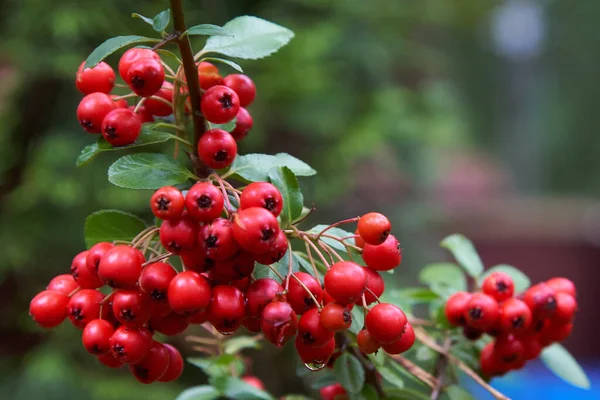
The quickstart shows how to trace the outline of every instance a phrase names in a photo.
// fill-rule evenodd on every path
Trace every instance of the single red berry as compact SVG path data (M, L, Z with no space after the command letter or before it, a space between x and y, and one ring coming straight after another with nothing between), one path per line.
M271 213L265 209L258 207L253 207L237 211L234 215L233 228L234 238L243 249L255 254L259 254L268 252L280 230L276 217Z
M217 124L223 124L232 120L238 113L240 105L239 98L235 91L228 87L221 85L216 85L205 91L201 100L201 110L203 115L209 122Z
M527 361L535 359L541 354L542 348L538 338L535 336L529 336L521 339L524 349L523 358Z
M164 316L154 316L150 319L149 326L152 330L163 334L169 336L174 336L180 334L186 330L190 323L190 319L188 316L172 312Z
M286 253L288 249L288 241L284 231L280 230L273 243L271 246L270 250L265 253L261 254L256 254L254 258L256 262L265 265L270 265L282 259Z
M198 182L192 186L186 195L185 200L185 206L190 216L194 219L200 222L210 222L220 216L223 211L224 201L224 197L220 190L210 183L204 182Z
M129 84L130 82L128 79L128 73L131 66L137 61L146 58L150 58L155 60L160 61L160 56L155 52L149 49L135 48L131 48L124 53L121 58L119 62L118 68L120 76L125 82Z
M352 314L346 305L335 302L332 302L325 305L320 312L320 324L326 329L333 332L339 332L350 328L352 321ZM309 312L311 312L316 309L312 309L303 315L305 315Z
M297 316L290 304L285 301L284 298L280 299L276 297L276 299L265 306L261 315L260 325L263 333L266 339L277 347L281 347L296 334L298 323Z
M413 345L415 341L415 334L413 329L410 323L407 323L404 329L404 332L400 338L394 342L390 344L386 344L382 345L384 351L389 354L400 354L405 352L409 350Z
M391 224L388 218L379 213L372 212L364 215L358 220L358 226L357 228L360 235L366 243L376 246L384 243L391 231Z
M214 65L205 61L203 61L198 64L198 71L199 83L202 90L206 90L214 86L219 85L223 85L224 81L223 77L219 73L218 68Z
M160 228L159 237L164 248L175 254L179 254L183 250L194 250L197 243L197 223L186 215L184 215L177 219L163 221Z
M480 364L481 372L486 376L491 377L499 374L500 369L499 362L495 354L494 349L494 343L490 341L483 349L480 354Z
M146 384L152 383L162 377L167 371L170 359L169 352L163 344L154 340L148 353L140 362L129 365L130 373L140 382Z
M276 217L280 215L283 207L283 199L281 193L273 184L266 182L253 182L243 189L240 199L240 208L245 209L255 207L261 207L271 212Z
M120 361L127 364L131 364L139 362L149 353L153 343L152 335L148 329L144 328L134 328L125 326L121 326L115 330L109 341L111 352L114 357Z
M192 271L185 271L180 273L172 279L169 285L167 297L170 305L173 311L185 315L189 315L207 308L210 302L211 296L211 289L209 285L203 277L197 273Z
M120 98L116 95L109 95L110 98L115 102L116 108L129 108L129 105L126 99Z
M45 328L51 328L59 325L63 322L67 315L67 306L69 302L69 297L64 293L53 290L46 290L39 293L31 300L29 308L29 313L37 324Z
M503 335L497 338L495 342L494 349L495 356L502 362L508 364L513 364L517 363L523 359L525 351L522 341L513 335L509 334L510 335Z
M540 318L551 317L556 312L557 304L554 290L544 283L540 283L529 288L524 295L524 301L530 309L534 317L542 317Z
M110 351L110 346L109 341L115 329L109 321L101 319L94 319L86 325L82 333L82 342L85 349L90 353L95 355L106 354Z
M232 224L229 220L222 218L217 218L210 223L199 228L198 237L198 249L207 257L214 260L219 261L230 259L239 251L239 247L233 236Z
M321 323L321 318L319 310L314 308L305 312L301 317L298 324L298 340L301 340L304 345L311 347L319 347L323 346L333 338L334 332L325 328Z
M121 289L114 294L112 308L114 315L121 324L133 327L141 327L150 319L152 308L151 299L147 294L135 289Z
M256 89L255 85L251 79L247 76L242 74L232 74L225 77L224 84L228 87L234 90L237 94L239 98L239 102L242 107L246 107L252 103L255 97L256 93Z
M86 261L86 265L92 275L98 277L98 269L100 262L101 258L110 250L115 246L111 243L107 242L99 242L92 246L87 253Z
M469 340L473 341L477 340L482 337L483 333L484 332L478 329L474 328L468 326L468 325L463 327L463 336Z
M524 332L530 328L532 317L531 311L527 305L522 301L515 298L510 298L503 302L500 307L500 315L499 322L502 331L513 333Z
M104 283L114 288L126 288L135 286L142 270L143 257L138 250L126 245L118 245L107 251L100 261L98 269L98 274Z
M240 107L236 117L235 127L230 133L234 138L238 142L245 138L253 127L253 119L250 113L244 108Z
M566 278L556 277L545 282L550 288L554 290L555 293L561 293L561 292L569 294L575 298L576 296L576 288L573 282Z
M245 293L247 310L249 316L257 318L260 318L263 310L273 299L277 293L283 292L284 288L275 280L268 278L262 278L253 282L248 288Z
M376 341L372 338L368 330L363 329L357 333L357 344L362 353L371 354L376 352L380 349L381 345Z
M399 242L394 235L390 234L384 242L385 243L375 246L365 243L363 253L363 259L368 266L378 271L387 271L396 267L401 263L402 257L402 253Z
M495 325L499 315L499 307L497 301L492 297L482 293L474 293L466 306L464 317L468 325L474 328L482 330L486 330Z
M332 338L328 341L324 345L320 347L316 347L310 346L305 344L298 334L295 341L295 346L296 350L302 361L307 364L320 365L328 364L327 363L331 357L335 349L335 339Z
M137 114L140 119L142 124L144 123L148 123L153 122L155 121L154 116L153 116L144 105L138 107L133 105L128 107L129 110ZM135 111L136 109L137 107L137 111Z
M408 321L404 312L395 305L387 303L379 303L372 308L367 314L365 320L365 326L373 339L383 345L393 343L401 337Z
M305 287L311 292L318 302L322 302L323 292L321 286L315 277L307 273L301 272L296 272L290 279L289 284L287 298L291 306L296 313L300 315L312 308L317 307L311 295L306 290L297 280L300 280Z
M556 311L552 317L553 322L564 324L571 322L577 309L577 302L573 296L564 292L560 292L555 294L556 304Z
M341 384L337 383L337 384L328 385L320 389L320 396L321 400L347 400L349 399L348 395L346 391Z
M71 297L68 302L66 310L69 318L76 328L82 329L92 320L100 318L101 301L104 299L104 295L99 291L91 289L82 289ZM107 313L106 308L103 312L103 318Z
M164 69L160 61L150 58L144 58L135 61L131 66L127 74L127 81L132 90L138 95L144 97L149 97L157 93L161 88L165 79L165 74Z
M68 274L62 274L55 277L51 280L46 288L48 290L56 291L64 294L68 295L80 286L75 282L75 281L72 275Z
M219 129L211 129L204 133L198 143L198 156L203 163L210 168L217 169L225 168L232 164L237 154L237 144L233 136L226 131Z
M176 348L169 344L163 344L167 350L169 355L169 359L168 366L166 371L157 381L164 382L169 382L173 381L177 379L181 376L183 369L183 359L180 353Z
M385 288L385 284L383 279L380 274L376 271L369 267L363 268L367 278L366 289L364 293L367 305L374 303L383 293ZM362 301L357 301L357 304L362 305Z
M184 197L180 190L171 186L166 186L155 191L151 198L150 202L151 210L156 217L162 220L171 220L180 218L184 210Z
M264 391L265 389L264 383L258 378L254 376L245 376L240 379L242 380L249 385Z
M115 81L115 74L112 68L107 63L103 62L98 63L95 67L89 68L84 68L85 64L84 60L80 65L76 75L76 86L79 91L86 95L95 92L99 92L108 94L113 89Z
M179 255L186 269L194 271L200 273L205 272L209 270L215 266L215 260L212 260L196 250L188 250L182 249Z
M131 110L122 108L117 108L106 115L102 123L102 134L105 140L115 147L128 145L134 143L141 131L141 120L139 116Z
M217 285L212 290L212 298L208 308L208 318L210 323L222 334L232 334L238 329L245 316L245 303L243 294L236 287L221 285Z
M94 289L103 286L102 282L98 276L93 270L89 270L87 266L86 260L89 253L88 251L84 251L75 256L72 262L70 269L71 274L79 286L85 289Z
M328 293L337 301L343 304L354 303L358 301L366 288L366 274L363 267L349 261L341 261L332 265L324 277L324 286Z
M466 311L467 305L471 298L471 294L466 292L458 292L451 295L448 299L445 306L445 315L448 320L452 325L457 326L463 326L466 322L464 315Z
M161 262L157 262L146 266L142 271L139 280L139 285L142 291L148 294L153 301L165 303L167 302L167 293L171 280L178 274L171 265Z
M149 113L156 116L164 117L169 115L173 113L173 108L172 104L167 103L172 103L173 99L173 86L170 82L164 81L161 88L152 96L157 97L162 99L167 102L152 98L145 99L144 105Z
M113 353L109 353L105 354L101 354L97 356L97 359L104 365L110 368L119 368L123 366L123 363L115 358L112 354Z
M484 279L482 287L483 292L489 296L493 297L496 301L500 302L512 297L514 292L514 284L512 278L507 274L498 270L497 272L494 272Z
M77 108L77 118L81 126L89 133L99 133L102 131L101 126L106 115L117 108L115 103L106 93L92 93L85 96L80 102Z

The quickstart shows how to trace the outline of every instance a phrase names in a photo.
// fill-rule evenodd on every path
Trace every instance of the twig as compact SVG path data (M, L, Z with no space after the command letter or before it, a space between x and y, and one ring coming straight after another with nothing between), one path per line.
M411 361L407 359L400 355L390 355L390 359L391 358L403 367L410 373L432 388L436 387L438 383L437 379L432 375Z
M441 392L445 377L445 371L448 359L444 356L440 354L436 362L434 369L434 375L437 377L438 381L436 385L433 389L430 398L432 400L437 400ZM443 348L445 352L448 352L452 344L452 340L448 337L444 342Z
M316 236L316 240L318 240L321 235L325 232L335 227L343 224L348 223L356 222L359 218L360 217L356 217L354 218L346 219L335 223L328 226L317 234Z
M338 260L339 261L344 261L343 257L340 256L339 253L329 245L323 241L319 240L317 244L319 245L330 254L333 254Z
M169 253L166 253L157 257L150 259L144 263L143 262L142 266L146 266L153 263L167 259L173 256L173 253L167 252Z
M286 291L289 289L289 284L293 271L293 256L291 244L288 240L288 271L286 279L285 287Z
M311 250L308 244L308 243L305 242L305 246L307 255L311 264L314 274L315 279L321 284L319 278L318 270L315 263Z

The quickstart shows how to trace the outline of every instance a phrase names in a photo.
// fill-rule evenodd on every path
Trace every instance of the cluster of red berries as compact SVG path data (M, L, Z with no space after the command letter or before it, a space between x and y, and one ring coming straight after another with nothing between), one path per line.
M110 93L115 85L115 72L107 63L101 62L93 68L85 68L83 62L76 73L76 86L85 96L81 101L77 109L77 119L88 133L102 133L105 140L114 146L124 146L134 143L140 134L143 123L154 121L154 117L166 117L173 113L173 84L165 79L173 78L165 74L165 69L159 55L150 49L132 48L125 52L119 62L118 70L121 77L131 90L131 94L119 96ZM201 104L201 111L207 121L216 124L228 123L235 118L235 127L230 133L220 129L211 129L204 134L198 145L198 154L203 163L211 168L219 169L229 166L237 154L237 141L243 139L252 128L253 120L246 108L254 100L256 93L255 85L248 76L240 74L232 74L223 78L215 65L204 61L197 64L200 89L202 93ZM128 105L126 98L137 96L142 99L135 105ZM184 78L180 90L184 94L188 92ZM188 113L191 108L187 103L185 109Z
M445 314L451 325L464 326L464 336L474 341L486 333L496 338L482 350L480 357L481 371L488 376L501 375L509 371L522 368L527 361L537 358L545 346L565 340L571 333L574 315L577 310L576 291L574 284L566 278L554 278L531 287L521 294L514 296L514 282L508 274L498 271L491 274L483 281L482 292L473 293L459 292L452 295L445 304Z

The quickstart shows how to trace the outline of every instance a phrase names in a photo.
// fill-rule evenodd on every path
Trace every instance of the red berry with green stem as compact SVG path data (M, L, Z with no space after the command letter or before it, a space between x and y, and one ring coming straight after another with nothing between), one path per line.
M302 314L310 309L317 307L313 299L313 297L320 303L322 301L323 293L321 286L315 277L307 273L301 272L295 272L291 278L290 276L287 298L294 311L298 314ZM304 286L311 292L313 296L300 284L297 280L301 281Z
M126 99L120 98L119 97L121 96L113 95L109 95L110 98L115 102L116 108L129 108L129 104L128 104Z
M174 187L170 186L166 186L155 191L151 198L150 202L151 210L156 217L162 220L170 220L180 218L184 210L184 197L181 191Z
M162 377L168 369L170 357L169 352L163 344L154 340L148 353L140 362L130 365L129 366L130 371L135 378L140 382L146 384L152 383Z
M385 284L383 279L379 273L371 268L367 267L363 268L367 278L366 287L364 294L365 296L366 304L369 305L375 302L383 293L385 288ZM362 305L362 301L360 299L356 304Z
M203 115L209 122L217 124L223 124L228 122L235 118L239 110L240 104L238 96L234 90L226 86L220 85L216 85L205 91L201 100L201 110Z
M131 364L139 362L149 353L153 343L152 335L148 329L144 328L134 328L125 326L121 326L115 330L109 341L111 353L116 359L125 364Z
M186 330L190 323L190 316L180 314L172 312L164 316L154 316L150 319L149 326L152 330L163 334L169 336L174 336L180 334Z
M556 304L556 311L552 317L553 322L565 324L571 322L577 310L577 302L573 296L564 292L560 292L555 294Z
M66 310L69 318L76 328L82 329L92 320L100 318L101 303L104 298L104 294L96 290L90 289L82 289L76 293L69 299ZM102 317L106 317L108 307L104 307Z
M150 123L155 121L154 117L148 110L144 105L138 106L133 106L133 105L128 107L128 109L138 115L142 124L145 123Z
M391 224L388 218L379 213L372 212L362 216L358 221L358 227L357 227L359 234L364 241L369 244L375 246L383 244L389 235L391 230Z
M237 94L239 98L239 102L242 107L246 107L252 103L256 95L256 87L252 80L248 76L241 74L232 74L225 77L224 84L228 87L234 90Z
M285 296L277 296L274 300L265 306L261 314L260 325L263 333L266 339L277 347L281 347L296 334L297 330L298 322L297 316L290 304L285 301Z
M234 215L233 224L233 230L234 238L243 249L254 254L260 254L268 252L280 230L276 217L271 213L265 209L256 207L240 210Z
M305 312L301 317L298 324L298 338L305 346L314 347L319 347L323 346L333 338L334 332L325 328L321 323L321 318L319 310L314 308Z
M86 262L89 251L84 251L75 256L72 262L70 269L71 274L79 286L85 289L94 289L103 286L103 283L100 279L95 271L88 269L87 262Z
M141 327L150 319L152 308L151 299L147 294L136 289L119 289L114 295L112 299L112 309L115 316L121 324L132 327Z
M395 305L387 303L380 303L372 307L365 317L365 326L373 339L383 345L393 343L401 337L408 321L404 312Z
M551 317L556 311L557 305L555 293L553 289L544 283L540 283L531 287L525 292L523 300L531 310L534 316L542 318Z
M240 107L238 112L236 116L235 127L230 133L234 138L238 142L245 138L253 127L253 119L251 115L244 107Z
M145 108L150 114L161 117L165 117L173 113L173 105L168 103L173 103L173 86L170 82L164 81L161 88L150 98L147 98L144 103ZM165 100L163 101L159 100L152 97L156 97Z
M327 363L331 357L335 350L335 340L332 338L328 341L322 346L318 347L309 346L304 343L300 336L297 336L295 342L295 348L301 360L306 364L323 365Z
M180 353L176 348L169 344L162 344L166 349L169 355L169 360L167 369L164 373L157 381L164 382L170 382L178 379L181 375L183 371L183 359Z
M61 324L67 316L67 306L69 302L69 298L67 294L52 290L46 290L39 293L31 300L29 308L29 313L37 324L45 328L52 328Z
M374 340L371 336L368 330L364 329L359 331L357 335L357 344L362 353L371 354L377 352L381 348L381 344Z
M92 246L88 252L86 259L86 265L88 269L93 276L98 276L98 269L100 261L105 254L115 246L111 243L107 242L99 242Z
M150 58L143 58L134 62L129 69L127 75L127 81L132 90L138 95L144 97L150 97L159 91L164 83L165 77L164 69L160 61Z
M72 275L68 274L62 274L55 277L51 280L46 288L48 290L57 291L66 295L68 295L80 286L77 283L74 279Z
M397 240L395 236L390 234L384 242L385 243L375 246L365 243L363 253L363 259L368 266L378 271L388 271L398 266L402 260L402 254L399 241Z
M221 334L232 334L238 329L246 314L244 297L241 291L232 286L219 285L212 288L212 298L208 308L208 320Z
M155 60L160 61L160 56L155 52L153 50L140 48L131 48L124 53L120 59L118 67L119 73L121 77L125 82L129 84L128 75L129 70L133 64L137 61L141 59L150 58Z
M259 319L266 305L268 304L273 300L276 294L284 291L284 288L275 280L268 278L262 278L253 282L247 289L245 294L246 298L246 303L248 315Z
M211 289L209 285L203 277L197 273L192 271L185 271L180 273L172 279L169 285L167 296L169 304L174 312L186 315L190 315L196 312L201 311L208 307L211 297Z
M141 131L141 120L139 116L131 110L122 108L117 108L106 115L102 123L102 134L105 140L115 147L128 145L134 143Z
M319 390L321 400L348 400L349 398L347 392L341 384L337 383L323 387Z
M240 199L240 208L245 209L254 207L258 207L266 209L276 217L280 215L283 207L283 199L281 193L273 184L266 182L253 182L243 189Z
M320 324L326 329L332 332L340 332L350 328L352 321L352 314L346 305L335 302L332 302L325 305L320 312ZM310 309L305 315L314 309Z
M102 123L104 119L109 113L117 108L115 103L106 93L92 93L85 96L80 102L77 108L77 118L81 126L89 133L100 133L102 130Z
M341 261L332 265L324 277L324 286L328 293L337 301L343 304L354 303L358 301L365 290L367 277L363 267L349 261Z
M123 366L124 365L121 361L117 360L110 352L106 354L101 354L97 356L97 359L104 365L110 368L119 368Z
M407 323L404 329L404 332L400 338L394 342L390 344L386 344L382 345L384 351L389 354L399 354L403 353L407 351L414 345L415 339L415 334L411 324Z
M500 302L512 297L514 293L514 284L512 278L506 273L499 271L494 272L484 279L482 287L483 292L489 296L493 297L496 301Z
M464 317L468 325L479 330L487 330L495 325L499 316L499 307L497 301L492 297L482 293L474 293L471 297L466 306Z
M224 203L224 198L222 192L216 187L210 183L204 182L199 182L192 186L186 195L185 200L185 207L191 217L200 222L210 222L220 216L223 211Z
M102 319L94 319L86 325L82 333L82 342L84 347L90 354L99 355L109 353L110 349L109 341L115 330L113 326L109 321Z
M277 262L283 258L286 253L288 249L288 241L284 231L280 230L271 247L266 253L254 255L255 261L261 264L266 265L270 265Z
M524 332L530 328L532 317L531 311L527 305L521 300L514 298L510 298L503 302L500 307L500 315L499 322L501 330L505 332L515 333Z
M167 294L170 282L178 274L171 265L161 262L156 262L146 266L142 271L139 280L140 289L149 295L153 302L168 303L167 298Z
M160 240L164 248L174 254L180 254L182 250L191 250L195 249L197 242L197 223L188 216L183 214L181 218L163 221L161 225L159 234Z
M237 154L237 144L233 136L226 131L219 129L211 129L204 133L198 143L198 156L203 163L210 168L217 169L225 168L231 165Z
M239 247L233 236L232 224L229 220L222 218L217 218L209 224L200 227L198 233L198 247L200 252L207 257L217 261L221 261L231 259L239 251Z
M560 277L556 277L546 281L546 285L553 289L555 293L565 293L570 295L576 298L576 288L573 282L566 278Z
M110 93L114 86L115 80L115 74L112 68L107 63L103 62L98 63L97 65L91 68L84 68L85 64L84 60L80 65L76 75L76 81L75 81L77 89L85 95L96 92L106 93L106 94Z
M107 251L100 261L98 269L98 274L101 280L106 284L114 288L128 288L136 285L142 270L143 257L140 257L140 251L126 245L118 245Z

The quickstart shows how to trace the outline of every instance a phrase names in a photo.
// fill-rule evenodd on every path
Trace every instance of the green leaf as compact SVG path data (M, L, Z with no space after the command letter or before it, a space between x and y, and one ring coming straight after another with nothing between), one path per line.
M394 389L386 391L385 399L388 400L429 400L430 396L413 389L404 389L400 388L398 389Z
M224 350L226 354L235 354L241 350L249 348L256 349L260 348L260 344L259 341L252 337L248 336L238 336L224 342Z
M246 182L267 181L269 171L273 168L282 166L286 166L297 176L308 176L315 175L316 171L302 161L286 153L280 153L274 156L263 154L248 154L241 156L237 156L227 172L227 176L230 176Z
M435 352L426 346L422 345L417 348L417 350L415 356L416 360L421 362L431 360L436 354Z
M336 250L342 252L347 253L347 248L340 241L326 237L321 236L319 239L327 244ZM325 234L329 236L333 236L341 239L345 237L351 236L354 234L339 228L335 227L327 230ZM328 227L328 225L320 224L315 226L306 232L312 234L318 234L326 228ZM350 248L353 254L359 254L356 252Z
M339 358L335 360L334 367L334 374L338 382L350 393L357 393L361 391L365 381L365 372L359 360L355 357L347 353L343 353Z
M168 186L178 184L184 182L190 178L193 178L193 174L185 168L176 160L170 156L164 154L154 153L141 153L137 154L129 155L120 158L108 168L108 178L110 182L117 186L132 189L157 189L164 186Z
M195 35L216 36L225 36L232 37L234 34L226 28L211 24L199 24L201 25L196 25L189 28L187 30L185 33L189 35Z
M207 375L213 377L228 375L231 373L229 367L230 364L236 361L236 356L229 354L224 354L218 356L210 357L206 358L196 357L187 358L187 361L191 364L199 368Z
M364 324L364 312L362 307L355 307L351 310L352 320L351 326L349 329L352 333L357 334L363 328Z
M139 43L156 43L161 41L159 39L151 38L135 35L131 35L127 36L121 36L110 38L94 49L90 55L86 58L85 68L91 68L97 65L97 64L116 51L128 45Z
M446 317L445 312L445 301L438 300L432 301L429 305L429 310L430 318L438 325L446 329L454 328L449 322Z
M168 57L178 65L181 65L182 63L181 59L174 53L168 50L164 49L156 49L155 52L159 53L162 57L164 61L164 56Z
M223 27L233 34L233 36L212 36L208 39L202 53L209 53L214 52L237 58L248 59L259 59L267 56L275 52L289 42L294 35L293 31L263 19L251 16L240 16L226 23Z
M479 285L483 284L483 280L492 273L497 271L506 273L513 279L514 285L514 289L515 293L524 292L530 286L531 282L528 276L518 269L513 266L501 264L493 267L485 271L479 279Z
M146 17L138 13L132 13L131 17L140 19L146 23L150 25L153 25L153 19L151 18Z
M444 298L447 298L454 293L458 291L465 291L467 288L467 282L464 273L457 264L449 263L436 263L434 264L429 264L422 269L419 275L420 282L429 286L432 291Z
M276 162L277 166L286 166L297 176L311 176L316 174L315 170L303 161L287 153L275 153Z
M328 370L322 370L323 372L319 371L319 376L314 380L310 383L310 387L315 390L317 390L330 385L337 383L336 377L333 373ZM303 365L303 369L307 370L306 369Z
M286 220L283 222L290 222L299 216L302 211L303 203L303 196L297 179L293 172L287 167L284 166L271 169L269 173L269 179L272 184L279 189L283 199L283 209L281 215Z
M441 241L441 246L451 251L458 263L466 270L469 275L475 278L479 277L483 271L483 265L479 256L471 241L461 234L452 234Z
M84 235L87 248L89 248L95 244L104 241L111 242L115 240L131 241L139 232L146 228L146 224L143 220L132 214L117 210L101 210L90 214L86 219L84 227Z
M391 369L385 366L378 366L377 370L385 380L392 385L397 388L404 388L404 382L401 376L397 373ZM379 350L382 352L384 350Z
M469 392L457 385L449 385L444 391L444 393L446 393L450 400L475 400L475 398Z
M216 57L205 57L207 58L203 58L199 61L209 61L221 63L228 65L237 71L243 74L243 70L241 66L234 62L230 60L225 59Z
M168 25L170 21L171 18L170 9L167 9L156 15L153 19L152 24L153 29L158 32L163 32Z
M590 389L590 381L586 374L581 367L569 352L561 345L557 343L554 343L542 351L541 358L542 362L555 374L562 379L574 386L585 389Z
M249 384L240 379L225 375L209 380L215 387L228 398L239 400L272 400L276 399L272 395Z
M236 125L236 118L234 118L234 119L224 124L214 124L209 122L210 129L219 129L223 130L227 132L230 132L234 130Z
M175 400L211 400L219 398L222 395L216 389L209 385L202 385L189 388L183 391Z
M365 384L361 392L360 393L359 399L362 400L379 400L380 398L376 390L373 386L369 384Z
M297 251L293 251L293 255L295 259L296 259L298 263L300 268L314 276L314 271L312 265L309 260L307 255L305 253ZM327 271L327 267L322 264L318 259L313 258L316 268L317 266L318 279L321 284L323 281L324 275Z

